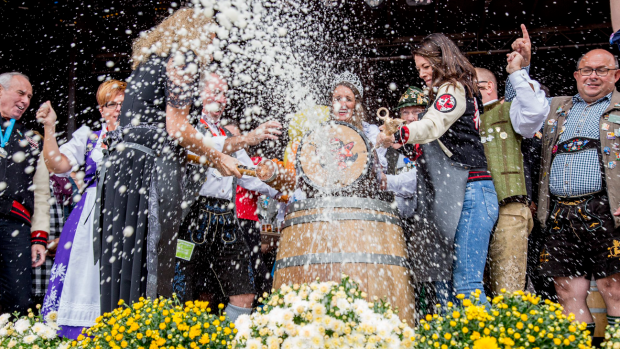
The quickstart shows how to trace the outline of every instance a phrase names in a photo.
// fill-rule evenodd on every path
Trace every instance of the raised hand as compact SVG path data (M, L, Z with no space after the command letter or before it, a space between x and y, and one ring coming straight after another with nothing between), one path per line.
M531 41L527 30L525 25L521 23L522 37L516 40L512 44L512 49L521 55L523 59L522 63L522 67L530 65L531 59Z
M256 145L266 139L277 140L278 136L282 134L280 130L283 126L277 121L269 121L262 124L258 127L252 131L247 134L247 143L250 145Z
M507 55L507 63L506 71L510 74L521 69L524 65L522 63L524 59L521 54L515 51Z
M51 101L47 101L43 103L37 111L36 116L37 121L44 124L45 127L55 126L56 120L57 120L57 116L51 105Z

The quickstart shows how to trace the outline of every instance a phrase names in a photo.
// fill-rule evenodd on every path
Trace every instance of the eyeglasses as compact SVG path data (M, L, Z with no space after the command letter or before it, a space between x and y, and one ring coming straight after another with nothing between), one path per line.
M119 103L115 102L111 101L113 102L109 102L105 104L104 103L104 107L110 109L116 109L116 107L122 107L122 102Z
M489 81L477 81L476 83L477 85L480 90L484 90L486 89L485 87L481 87L480 85L489 83Z
M595 71L597 76L602 77L607 76L610 70L618 70L618 68L610 68L602 67L594 69L593 68L585 67L586 68L581 68L576 70L580 72L581 76L590 76Z

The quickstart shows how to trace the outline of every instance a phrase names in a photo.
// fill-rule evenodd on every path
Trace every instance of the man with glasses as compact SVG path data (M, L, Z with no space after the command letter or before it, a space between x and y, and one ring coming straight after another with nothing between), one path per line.
M578 95L552 98L549 114L524 114L511 120L516 131L526 137L531 137L544 126L538 209L537 217L548 234L540 258L539 270L542 275L553 278L558 296L566 314L574 313L577 321L586 322L592 334L595 326L586 302L592 276L606 304L609 325L620 324L620 175L620 94L614 86L620 78L617 59L608 51L594 48L579 59L573 76L576 81ZM515 43L522 52L527 52L529 62L529 40L518 39ZM518 107L519 101L512 103Z
M250 250L244 239L238 220L235 204L235 199L237 184L245 189L258 192L271 197L277 197L280 193L254 177L244 176L237 181L234 177L224 177L215 168L208 168L206 180L199 189L197 200L192 205L180 228L178 240L173 288L182 301L191 301L201 299L209 295L217 295L229 298L229 305L224 309L230 320L234 322L239 315L250 314L256 293L250 263L257 263L256 259L250 261ZM237 158L242 165L253 168L254 164L244 149L268 139L277 139L280 134L281 123L274 121L267 122L245 135L234 136L219 123L227 104L228 83L218 74L212 73L207 76L201 95L203 106L200 122L196 129L203 134L211 136L217 150L230 154ZM195 173L187 179L192 182L198 181L205 168L188 170ZM196 192L186 193L193 201Z

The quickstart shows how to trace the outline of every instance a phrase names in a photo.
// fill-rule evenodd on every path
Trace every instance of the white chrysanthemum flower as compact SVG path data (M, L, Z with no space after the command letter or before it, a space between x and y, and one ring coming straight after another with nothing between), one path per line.
M403 336L407 338L413 337L414 336L414 332L411 328L407 326L404 330L403 328Z
M303 301L295 302L295 303L291 305L291 307L293 311L296 315L299 315L304 312L308 309L308 303L309 302L301 300Z
M262 344L260 340L258 339L256 339L252 338L254 339L249 339L246 344L246 349L260 349L262 348Z
M17 345L17 341L13 339L11 340L10 340L8 344L8 348L12 348L16 346Z
M41 332L41 331L45 329L47 327L43 324L38 322L32 326L32 330L35 334L39 335Z
M336 302L336 306L341 312L345 312L350 310L351 309L351 305L346 299L342 298L338 298L338 299Z
M4 327L0 329L0 337L6 337L8 334L8 329L5 327Z
M57 330L59 329L54 329L48 326L47 326L41 331L40 336L43 338L49 340L57 338Z
M282 349L294 349L298 348L294 345L294 341L293 337L288 337L288 338L284 340L281 346Z
M273 308L266 317L267 317L269 325L273 326L277 324L281 324L284 323L283 316L284 318L284 309L277 307L278 308Z
M297 302L301 301L301 299L295 292L291 292L284 295L283 300L286 305L290 305Z
M295 314L290 310L289 309L285 309L282 315L283 324L284 323L292 322L294 319Z
M247 328L249 329L251 325L251 320L249 315L245 314L241 315L240 315L234 323L236 328L238 329L243 328Z
M14 325L15 330L19 333L22 334L27 330L30 328L30 324L29 320L25 319L21 319L17 321L16 321Z
M310 338L310 346L313 348L320 348L324 347L324 342L323 337L319 335L315 335Z
M0 326L4 326L8 321L10 317L10 314L7 313L5 314L0 315Z
M312 324L308 325L305 325L300 327L299 332L299 336L305 339L309 339L319 334L316 326Z
M275 336L271 336L267 338L266 343L266 344L269 349L277 349L280 347L279 338Z
M52 311L45 316L45 320L47 323L52 322L56 322L58 318L58 314L56 311Z
M322 304L318 303L314 305L313 304L312 311L313 316L319 317L322 316L326 315L327 310L325 306Z
M29 335L28 335L24 337L23 338L23 342L27 344L31 344L38 339L38 336L33 334Z
M327 283L323 283L318 287L318 291L324 294L326 294L330 291L331 287L331 285Z
M346 326L344 322L340 320L334 320L332 326L333 331L337 332L337 333L341 334L343 333Z

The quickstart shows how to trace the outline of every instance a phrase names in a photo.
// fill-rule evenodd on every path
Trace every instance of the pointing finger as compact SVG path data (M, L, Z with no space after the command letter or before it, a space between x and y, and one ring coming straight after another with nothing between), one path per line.
M529 34L527 30L525 25L523 24L521 24L521 29L523 34L523 38L524 40L529 42L530 40Z

